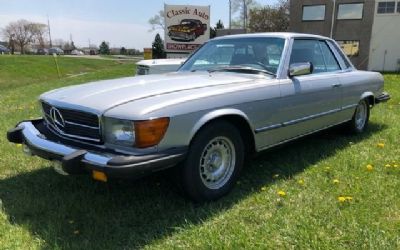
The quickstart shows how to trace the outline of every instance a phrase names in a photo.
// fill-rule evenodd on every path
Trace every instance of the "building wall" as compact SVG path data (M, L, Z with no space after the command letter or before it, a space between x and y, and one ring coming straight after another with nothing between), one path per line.
M291 0L290 3L290 20L289 29L291 32L308 33L326 36L330 35L331 22L332 14L333 2L324 0ZM325 5L325 21L302 21L303 11L303 6L307 5Z
M377 10L375 8L374 15L374 23L372 29L372 36L370 48L370 53L368 69L376 71L400 71L400 13L396 12L392 14L377 14ZM376 6L377 7L379 1L377 1ZM400 4L398 1L397 4Z
M359 54L350 58L354 65L359 69L367 69L368 63L368 57L370 49L370 44L375 5L375 0L369 0L361 1L359 0L336 0L336 6L332 39L345 41L352 40L359 41ZM333 9L333 1L321 0L304 0L302 1L290 1L290 31L297 32L317 34L330 37ZM345 3L364 3L363 10L363 15L362 19L352 20L338 20L337 17L339 3L340 5ZM303 10L303 6L308 5L319 5L324 3L325 7L325 19L322 21L302 21Z

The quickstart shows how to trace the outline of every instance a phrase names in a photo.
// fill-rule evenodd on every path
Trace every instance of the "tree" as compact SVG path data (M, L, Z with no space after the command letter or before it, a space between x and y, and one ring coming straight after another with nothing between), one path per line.
M224 25L222 21L221 20L217 20L219 21L216 23L216 29L224 29Z
M15 50L15 43L16 43L15 39L15 35L12 28L10 28L10 23L7 27L2 30L3 36L4 38L8 40L8 44L11 50L11 54L14 54Z
M109 43L108 43L104 41L103 41L100 46L99 49L99 53L104 55L105 54L110 54Z
M155 37L155 39L152 44L152 53L153 59L165 58L166 57L166 53L164 48L164 44L163 40L162 40L160 35L157 33Z
M125 55L127 52L126 48L125 47L121 47L120 52L121 55Z
M247 28L247 18L250 10L260 5L259 4L256 0L231 0L232 6L232 15L234 15L238 13L238 17L233 19L232 22L232 27L237 28Z
M149 31L153 31L159 29L165 30L165 24L164 11L162 10L160 10L159 13L149 19L148 22L151 26L151 30Z
M60 38L56 38L58 39L53 39L52 44L54 47L60 47L60 48L65 46L68 42L67 42L64 40Z
M32 26L33 40L38 42L41 48L44 48L46 43L46 38L45 38L47 34L47 25L40 23L31 23Z
M9 23L3 30L3 36L8 40L13 51L15 44L19 45L22 54L26 53L25 52L25 46L29 44L30 42L34 41L35 31L35 25L32 23L24 19L17 20L19 21Z
M219 29L224 29L224 25L220 19L216 24L217 25L213 28L212 26L210 29L210 39L216 37L216 30Z
M249 15L250 17L249 26L250 32L274 32L287 31L289 26L289 0L281 0L277 5L273 6L267 6L255 8L251 10Z

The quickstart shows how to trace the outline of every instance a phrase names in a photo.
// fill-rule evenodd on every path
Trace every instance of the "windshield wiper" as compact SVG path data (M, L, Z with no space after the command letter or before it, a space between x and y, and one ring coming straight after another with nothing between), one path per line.
M225 67L221 67L209 69L207 71L210 73L214 72L227 71L231 72L248 73L262 73L274 76L276 76L276 74L267 70L254 68L255 67L243 66L227 66Z

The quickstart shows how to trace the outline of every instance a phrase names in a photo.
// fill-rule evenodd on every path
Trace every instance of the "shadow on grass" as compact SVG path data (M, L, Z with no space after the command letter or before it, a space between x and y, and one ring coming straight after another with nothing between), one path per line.
M345 150L351 143L359 143L374 134L386 128L385 125L371 123L369 128L364 134L356 136L349 136L345 135L337 129L331 129L263 153L247 164L240 180L242 184L238 186L226 197L213 203L197 206L179 196L174 186L166 178L166 173L161 173L132 182L116 182L105 184L92 181L87 177L66 177L55 174L52 169L46 168L19 175L0 181L0 197L3 203L3 209L8 216L10 223L19 225L29 229L32 233L45 241L44 248L66 248L109 249L132 248L142 247L151 242L169 236L191 224L197 224L226 210L261 187L273 183L272 174L278 173L283 177L290 177L302 171L311 165L333 155L339 150Z

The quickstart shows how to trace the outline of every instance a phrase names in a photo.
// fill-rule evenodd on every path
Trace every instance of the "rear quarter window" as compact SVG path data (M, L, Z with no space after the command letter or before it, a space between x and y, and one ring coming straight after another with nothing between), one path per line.
M337 44L331 41L328 41L328 42L330 46L339 56L339 58L338 58L341 64L345 66L343 67L346 69L353 67L352 66L349 62L347 57L343 52L337 45Z

